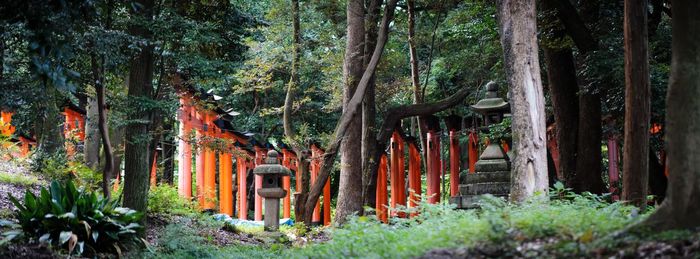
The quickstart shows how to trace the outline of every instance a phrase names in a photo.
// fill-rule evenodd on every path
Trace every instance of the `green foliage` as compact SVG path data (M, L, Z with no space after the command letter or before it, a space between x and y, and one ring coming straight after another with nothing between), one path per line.
M500 123L494 124L488 126L489 130L489 132L487 135L490 140L494 140L498 141L503 140L507 140L512 138L512 132L511 128L512 120L510 117L505 117Z
M145 245L145 241L140 238L139 234L143 228L139 223L144 214L128 208L119 207L120 201L106 199L98 197L95 193L76 188L72 181L67 181L63 186L56 181L52 181L49 189L42 188L38 197L29 191L25 193L24 201L20 202L14 197L10 195L10 199L17 209L15 216L21 226L24 235L38 241L61 247L66 247L69 253L86 254L94 254L102 252L112 252L120 254L123 248L140 246Z
M184 215L193 214L197 212L197 207L196 203L187 200L179 195L176 187L165 184L163 184L153 187L149 190L148 199L148 212L151 213L165 214Z
M72 180L78 187L83 187L89 190L94 191L101 187L102 174L93 170L81 162L74 161L70 161L68 157L63 153L56 153L51 155L41 154L43 152L38 152L32 165L31 171L39 173L48 179L60 181Z
M35 176L34 175L22 174L14 174L10 173L0 172L0 182L10 184L28 187L33 186L39 183L39 179Z

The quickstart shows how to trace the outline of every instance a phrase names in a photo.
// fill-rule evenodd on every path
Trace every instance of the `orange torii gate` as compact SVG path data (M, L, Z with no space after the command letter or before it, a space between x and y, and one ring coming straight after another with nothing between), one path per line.
M295 153L288 148L290 147L283 142L281 146L282 152L282 165L287 168L294 172L298 172L297 163L298 165L298 160ZM285 176L282 178L283 182L283 188L287 193L283 200L283 218L291 218L291 176Z

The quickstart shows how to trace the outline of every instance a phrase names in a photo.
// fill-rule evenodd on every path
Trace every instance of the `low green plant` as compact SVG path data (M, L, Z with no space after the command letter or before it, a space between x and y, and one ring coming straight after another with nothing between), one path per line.
M195 213L198 211L195 203L180 196L176 187L165 184L161 184L150 189L148 195L148 213L168 214L183 215Z
M0 172L0 182L14 185L25 186L23 187L33 186L39 183L40 182L38 178L37 177L33 175L21 174L14 174L2 172Z
M23 204L10 194L10 199L17 209L15 215L21 227L22 233L26 237L56 246L67 248L69 253L85 254L92 255L99 253L108 252L120 254L123 248L144 246L146 241L138 237L143 228L139 223L144 214L134 210L118 206L121 201L99 198L95 193L76 188L71 180L62 185L57 181L51 181L49 189L42 188L38 197L27 190ZM16 236L20 236L18 232Z

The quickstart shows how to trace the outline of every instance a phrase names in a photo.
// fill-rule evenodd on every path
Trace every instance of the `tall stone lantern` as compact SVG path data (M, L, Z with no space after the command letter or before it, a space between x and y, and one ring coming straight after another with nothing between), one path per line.
M489 141L487 148L483 151L475 165L475 173L469 173L460 178L459 191L459 196L450 197L450 202L454 204L461 209L469 209L478 207L478 202L482 194L489 194L502 197L508 196L510 189L510 161L501 146L498 139ZM484 117L484 125L483 130L488 131L488 126L499 123L503 120L504 115L510 108L509 103L497 96L498 86L495 82L490 82L486 85L487 89L486 98L479 100L476 104L471 106L472 110L480 114Z
M476 104L471 106L472 110L482 115L484 119L484 123L487 131L489 125L500 123L503 119L504 114L509 111L510 107L508 102L497 96L498 86L495 82L492 81L486 84L487 90L486 98L479 100ZM500 144L500 140L490 140L488 145L479 158L475 165L476 172L495 171L510 171L510 162Z
M282 187L282 177L285 176L290 175L290 171L279 163L278 154L274 149L267 152L267 157L262 165L255 167L254 174L262 176L263 180L262 188L258 189L257 192L260 196L264 198L264 207L265 211L264 218L264 227L265 231L277 231L279 228L279 217L280 199L286 197L286 192Z

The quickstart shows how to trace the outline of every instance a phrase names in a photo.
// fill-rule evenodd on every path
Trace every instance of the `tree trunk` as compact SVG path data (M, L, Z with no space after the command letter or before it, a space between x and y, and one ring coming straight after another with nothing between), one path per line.
M602 140L601 109L601 99L600 94L587 90L582 89L579 93L579 132L584 133L578 135L576 171L576 180L569 186L577 192L582 192L586 191L597 194L601 194L605 192L605 184L602 178L602 159L601 146Z
M104 56L102 56L102 62L98 63L96 54L91 54L91 64L95 89L96 91L96 104L95 102L97 117L96 126L100 135L99 138L101 140L105 157L105 162L104 167L102 170L103 177L102 181L103 197L111 197L111 180L114 174L114 159L112 146L109 133L105 103L105 98L106 96L104 82Z
M98 122L99 112L96 98L88 97L87 110L85 126L84 155L85 162L87 166L94 170L96 170L99 165L100 137Z
M625 115L623 161L623 186L622 199L629 201L643 209L646 205L648 174L649 132L650 114L650 91L648 57L647 26L647 1L640 1L626 0L624 7L624 36L625 58Z
M674 16L672 20L672 58L670 82L668 88L665 130L666 134L667 159L669 168L669 186L666 199L662 204L643 224L657 230L680 229L690 229L700 226L700 203L696 202L700 194L700 140L697 134L700 130L700 102L697 98L700 94L700 38L700 34L694 33L700 24L700 16L696 15L700 7L700 2L692 0L679 0L673 2L672 11Z
M299 9L299 0L291 0L293 32L293 57L290 75L290 79L287 88L283 113L283 127L286 140L292 148L300 162L297 170L300 170L300 175L302 175L302 186L301 190L295 190L300 193L295 198L295 215L297 219L303 219L305 215L304 202L306 200L308 189L308 183L309 165L308 158L305 154L303 145L299 143L293 126L291 117L295 98L295 89L299 84L299 77L298 73L301 54L301 45ZM304 180L306 176L306 182Z
M334 162L341 142L346 134L353 117L359 112L367 86L377 67L385 46L388 39L388 32L390 23L393 19L395 9L397 0L389 0L386 5L380 29L378 33L377 42L371 59L363 73L356 90L351 99L345 107L346 108L340 118L323 156L317 180L312 186L305 204L305 211L312 211L323 189L328 178ZM305 223L310 224L312 219L310 213L306 213L304 220Z
M56 88L52 86L48 86L46 82L44 82L45 98L40 107L40 111L37 120L39 122L38 133L39 143L37 149L41 155L50 155L65 152L64 143L64 134L62 125L65 123L57 105L58 94Z
M420 82L420 78L419 63L416 51L415 40L415 0L407 0L408 22L408 41L410 58L411 78L413 93L413 104L419 104L424 102L424 91L429 79L429 75L426 76L425 86L421 87ZM425 135L427 131L427 125L423 116L413 117L418 127L417 132L423 157L422 162L423 167L427 169L427 148L425 148L426 142ZM435 28L437 29L439 17L439 13L436 21ZM433 41L434 43L435 34L433 34ZM431 50L431 59L432 57L432 48Z
M175 147L176 143L173 134L173 126L175 122L169 119L167 119L163 126L164 132L163 139L161 142L163 150L163 155L161 160L163 164L163 173L161 181L170 185L172 185L174 180L174 169Z
M362 150L361 155L363 175L362 177L363 195L363 203L367 206L374 207L376 193L372 191L376 186L376 179L372 177L371 164L374 157L377 152L375 140L376 136L376 124L375 77L371 76L362 105ZM366 67L373 54L374 47L376 44L378 26L380 11L381 0L370 0L368 6L366 23L366 31L363 62Z
M129 119L134 122L127 125L126 132L125 163L124 190L124 206L143 212L146 212L149 186L150 166L150 154L148 136L149 136L150 112L140 106L138 111L129 114ZM130 65L128 92L129 100L147 100L151 98L154 62L153 61L153 48L150 44L143 47L140 52L131 60ZM141 0L137 1L141 6L138 10L133 10L133 14L142 16L146 20L151 20L153 12L153 0ZM149 39L151 34L147 27L142 24L131 25L130 31L132 35Z
M336 214L335 221L339 224L343 224L347 216L357 213L362 213L362 167L361 150L362 128L362 118L361 113L356 113L350 120L347 130L340 147L341 158L339 184L339 190L337 199ZM364 69L364 64L363 60L364 54L365 35L364 20L364 0L348 0L347 5L347 39L343 70L344 83L343 92L343 113L347 112L350 101L356 91L358 82L362 76Z
M538 53L535 4L535 0L499 0L498 5L501 43L503 48L507 82L510 87L511 109L513 116L512 126L513 142L515 157L512 163L512 175L510 200L520 202L526 200L537 192L547 193L548 187L548 178L546 148L546 132L544 108L544 99L540 76Z

